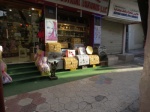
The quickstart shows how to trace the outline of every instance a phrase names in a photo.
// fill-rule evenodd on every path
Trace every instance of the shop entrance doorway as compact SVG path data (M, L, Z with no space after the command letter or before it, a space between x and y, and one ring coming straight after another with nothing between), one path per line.
M0 44L3 48L3 54L2 52L3 59L7 64L12 63L20 63L29 62L33 61L34 54L35 44L39 42L38 34L40 27L39 22L40 24L41 14L42 11L38 8L33 7L33 5L27 5L16 3L8 2L1 5L0 6Z

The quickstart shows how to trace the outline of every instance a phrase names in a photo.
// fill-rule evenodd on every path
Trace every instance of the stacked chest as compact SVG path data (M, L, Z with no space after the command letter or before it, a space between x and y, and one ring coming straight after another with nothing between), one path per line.
M74 57L64 57L64 68L67 69L74 69L78 68L78 60Z
M48 61L49 63L53 63L55 61L58 63L57 68L58 69L63 69L63 63L61 49L61 44L56 42L54 43L46 43L46 56L48 57Z
M59 43L46 43L46 52L61 52L61 44Z
M89 59L90 63L89 61L90 65L92 65L99 64L100 62L99 56L97 55L89 55Z

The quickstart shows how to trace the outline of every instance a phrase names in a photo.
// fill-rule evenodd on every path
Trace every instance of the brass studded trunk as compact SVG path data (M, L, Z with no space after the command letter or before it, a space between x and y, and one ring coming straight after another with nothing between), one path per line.
M64 68L67 69L76 69L78 66L78 60L74 57L64 57Z
M61 52L61 44L56 42L54 43L46 43L46 52Z
M99 56L97 55L89 55L90 61L90 65L93 65L101 63L100 62Z

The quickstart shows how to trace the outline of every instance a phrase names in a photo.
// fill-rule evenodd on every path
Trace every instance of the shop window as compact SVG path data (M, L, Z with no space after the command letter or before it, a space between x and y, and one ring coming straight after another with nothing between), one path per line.
M89 28L89 16L84 14L82 15L84 16L80 17L79 13L75 12L68 12L64 10L58 10L58 16L57 14L58 18L58 40L59 42L63 42L67 43L69 48L73 48L75 44L82 44L86 45L90 44L88 42L90 33ZM74 42L75 39L79 39L81 41Z
M39 25L41 17L41 10L39 9L33 8L35 9L27 8L23 9L10 7L4 6L6 7L2 6L4 7L0 7L0 45L2 45L4 50L3 53L3 57L10 57L19 56L19 48L25 48L28 54L30 53L30 49L31 45L33 45L34 42L38 42L39 41L37 37L37 35L39 31Z

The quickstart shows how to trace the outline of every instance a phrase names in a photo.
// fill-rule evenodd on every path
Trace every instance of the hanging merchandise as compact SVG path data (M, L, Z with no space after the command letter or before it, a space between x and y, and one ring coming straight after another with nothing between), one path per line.
M42 60L42 62L40 66L41 70L41 75L44 76L49 76L50 74L50 67L47 62L47 57L43 57Z
M100 46L101 42L101 17L95 16L94 19L94 44L99 44Z
M1 58L0 61L1 65L0 66L2 70L2 78L3 84L12 82L12 79L7 72L7 66L3 60Z
M38 33L38 35L37 35L40 40L43 41L44 41L44 35L45 37L44 32L44 30L40 30Z
M36 46L37 50L37 51L34 57L36 61L35 60L35 64L39 69L40 71L40 68L39 68L42 63L42 59L44 56L44 51L40 50L38 45Z
M2 54L3 50L1 45L0 47L0 66L2 73L2 78L3 84L12 82L12 79L7 72L7 66L3 60L2 59Z
M38 38L42 41L44 41L45 34L44 31L45 33L44 28L44 22L40 22L40 29L37 35Z

